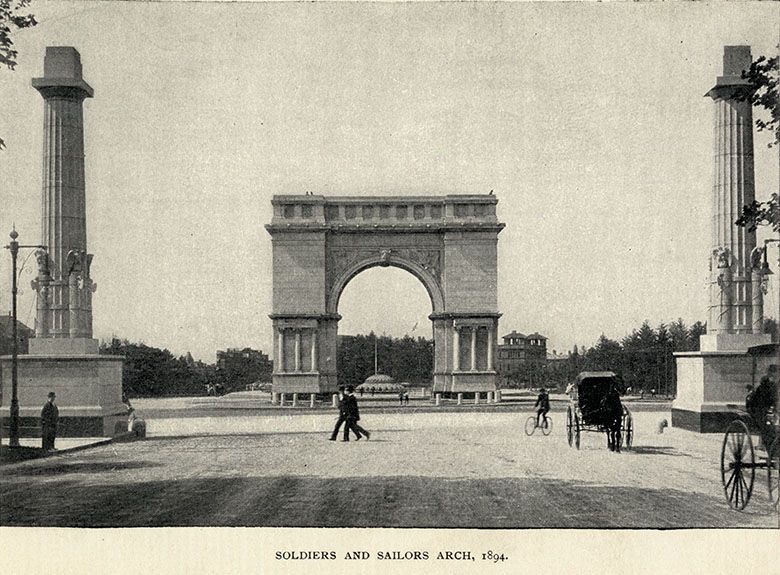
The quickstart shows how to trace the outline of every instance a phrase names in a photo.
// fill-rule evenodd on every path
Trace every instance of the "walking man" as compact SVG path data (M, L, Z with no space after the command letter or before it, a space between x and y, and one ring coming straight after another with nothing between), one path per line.
M364 429L357 423L360 419L357 401L354 395L354 386L348 386L346 390L346 395L344 401L344 411L346 424L344 430L343 441L349 442L349 432L350 428L356 435L356 440L360 440L363 434L368 439L370 439L370 433Z
M42 449L45 451L55 451L55 443L58 420L58 408L54 403L56 396L53 391L48 393L48 401L44 406L41 413L42 439Z
M342 425L346 421L345 408L345 393L344 386L339 386L339 401L338 399L339 416L329 440L334 441L337 439L337 436Z

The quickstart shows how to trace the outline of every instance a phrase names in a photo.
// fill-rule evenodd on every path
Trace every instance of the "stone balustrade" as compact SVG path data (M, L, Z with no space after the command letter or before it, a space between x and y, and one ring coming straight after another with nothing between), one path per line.
M421 227L440 229L444 227L475 226L498 226L496 214L497 199L489 195L450 195L433 198L408 196L356 197L327 197L319 195L276 195L272 201L274 213L270 228L307 227L325 227L330 229L349 228L398 228Z

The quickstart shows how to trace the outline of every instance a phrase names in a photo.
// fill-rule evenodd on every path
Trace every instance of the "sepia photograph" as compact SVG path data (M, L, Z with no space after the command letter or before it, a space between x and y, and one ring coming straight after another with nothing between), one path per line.
M131 572L187 573L398 572L612 573L625 564L647 573L677 568L674 545L708 575L727 571L727 549L775 569L780 492L780 205L780 110L779 103L780 3L471 2L295 2L0 0L0 495L0 550L24 573L45 573L53 558L76 573ZM547 546L568 557L547 564Z

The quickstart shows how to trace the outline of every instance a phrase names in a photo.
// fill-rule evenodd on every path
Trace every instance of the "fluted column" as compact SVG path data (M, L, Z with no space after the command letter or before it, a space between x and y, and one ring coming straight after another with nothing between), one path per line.
M493 326L488 326L487 335L487 371L493 371Z
M313 329L311 333L311 371L315 373L318 369L317 360L317 355L318 351L317 346L317 330Z
M750 48L746 46L725 46L723 76L718 77L716 86L707 93L715 102L713 148L712 228L711 245L712 254L725 249L730 257L730 312L720 309L717 317L730 316L728 331L723 331L724 322L718 320L717 325L708 325L708 333L751 333L753 329L750 254L756 245L756 233L734 224L743 206L752 203L755 197L754 182L753 131L752 105L745 95L749 93L750 86L741 76L742 71L750 67L751 59ZM723 275L723 269L712 266L710 306L715 308L723 305L721 286L715 285Z
M475 372L476 368L476 353L477 331L477 326L471 326L471 331L470 354L470 370Z
M38 333L38 337L92 337L91 297L84 297L81 290L93 290L89 272L91 257L87 255L84 156L83 100L93 96L93 89L83 80L79 53L72 47L47 47L44 63L44 77L32 79L32 84L44 98L44 114L42 212L42 242L47 248L52 281L47 286L52 302L51 307L38 306L37 326L46 326L46 333ZM72 268L67 256L74 253L80 254L81 266L76 283L71 280Z
M294 352L294 372L301 372L301 334L300 330L296 330L295 333L294 345L295 343Z
M284 329L280 328L278 331L278 366L276 371L280 373L285 371L285 364L284 341Z
M459 329L457 326L453 325L453 371L460 371L460 352Z

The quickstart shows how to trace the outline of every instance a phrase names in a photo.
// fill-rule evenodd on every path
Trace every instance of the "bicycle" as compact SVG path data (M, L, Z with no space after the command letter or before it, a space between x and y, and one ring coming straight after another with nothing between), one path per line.
M525 432L527 436L531 436L537 428L541 429L544 436L547 436L551 433L553 424L551 417L544 416L541 425L538 424L538 418L535 414L527 418L525 425Z

